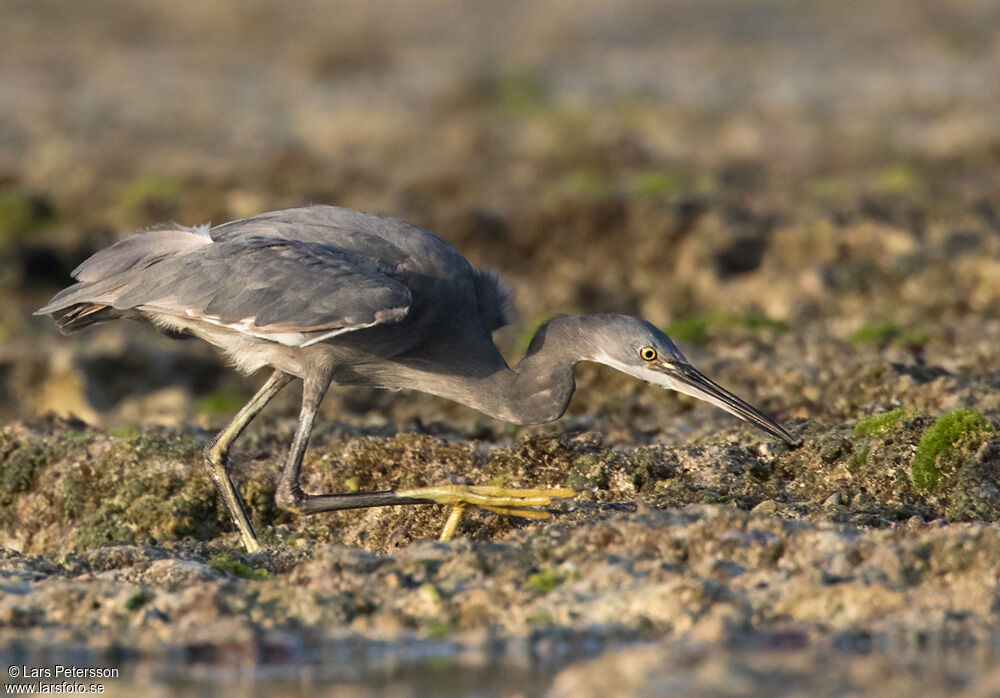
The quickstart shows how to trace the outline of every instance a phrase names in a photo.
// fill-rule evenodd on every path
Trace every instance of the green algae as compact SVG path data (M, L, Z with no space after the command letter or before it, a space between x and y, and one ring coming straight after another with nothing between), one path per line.
M662 198L677 194L690 188L690 181L680 171L660 170L639 173L632 177L630 184L631 189L640 195L653 198Z
M448 622L438 619L432 619L423 626L425 635L430 638L442 638L447 637L455 630Z
M13 187L0 190L0 244L10 241L17 242L25 242L33 233L37 233L39 229L50 225L56 221L56 215L45 198L29 194L18 188Z
M244 486L242 495L245 503L253 520L259 522L271 522L283 518L283 514L277 507L275 501L275 493L276 489L273 480L267 477L252 477Z
M139 430L133 427L115 427L108 430L108 435L113 437L130 439L138 437L140 434Z
M896 323L880 323L876 324L863 325L853 332L850 336L848 340L852 345L871 344L877 344L881 346L886 346L897 336L901 333L901 329Z
M487 448L419 434L326 441L322 431L303 471L312 491L367 491L450 482L491 482L513 487L565 485L581 491L580 498L599 507L612 502L635 502L659 509L712 503L751 508L765 499L788 505L790 491L819 507L835 491L852 504L838 514L863 524L877 519L898 520L912 516L995 520L997 513L990 505L991 478L981 476L999 460L980 454L970 460L971 440L937 459L936 466L948 479L932 499L923 494L909 472L912 450L932 420L894 409L822 435L802 449L761 454L758 449L714 442L680 449L658 445L623 448L604 446L598 434L527 432L512 444ZM39 544L57 539L68 550L83 552L120 540L143 544L174 540L213 540L233 529L202 463L201 448L208 436L195 429L144 429L135 436L108 438L94 432L63 431L59 437L0 436L0 462L11 461L18 466L5 475L28 477L11 488L34 493L45 487L45 504L17 526L16 536L31 550L35 533ZM236 458L234 477L261 538L274 548L301 548L301 542L336 541L380 551L392 550L408 540L435 536L443 513L435 507L417 508L388 516L346 514L304 518L279 510L274 503L274 474L287 445L265 433L252 450L262 455ZM466 533L476 538L493 536L531 524L479 512L467 521ZM543 568L526 588L540 594L559 577ZM18 508L16 493L8 495L7 522ZM401 537L401 515L409 528Z
M701 345L707 343L708 339L709 321L703 316L696 316L692 317L679 318L670 323L665 332L675 340L690 344Z
M33 218L31 198L17 190L10 189L0 192L0 239L8 239L26 234L30 230Z
M869 438L886 433L898 425L907 415L907 411L899 408L887 412L870 416L859 419L854 428L854 435L857 437Z
M902 165L893 165L880 170L872 183L875 190L889 194L918 194L924 186L924 181L918 172Z
M125 600L124 605L127 610L137 610L152 600L153 595L143 589L132 594Z
M226 391L213 391L198 399L195 406L197 413L215 417L222 416L229 417L235 414L248 401L250 396Z
M29 491L34 484L38 473L48 462L51 457L51 449L48 444L41 444L22 441L6 454L0 466L0 488L4 495L17 494Z
M608 487L608 475L607 468L595 455L587 454L577 457L572 463L571 468L560 484L565 487L577 490L588 490L596 488L602 489Z
M568 580L571 575L554 569L545 570L529 575L526 580L524 586L542 595L547 594Z
M922 436L919 443L911 465L911 471L914 487L919 491L930 491L936 487L941 475L941 471L938 466L938 458L949 450L964 438L993 431L992 426L982 414L964 408L941 416Z
M264 580L272 578L274 574L263 568L253 567L234 557L225 552L220 551L216 553L209 558L208 563L211 567L235 577L251 580Z
M112 541L140 542L150 539L169 539L189 537L206 540L220 535L226 517L215 502L213 486L201 465L201 448L190 433L176 430L164 432L143 432L133 438L118 438L93 462L86 462L75 468L67 468L58 482L58 489L63 495L65 517L78 522L72 545L77 550L93 549Z
M618 194L618 190L613 180L600 172L587 169L578 169L570 172L556 181L551 187L544 192L543 199L550 202L565 199L592 199L596 200L612 198Z
M546 627L554 624L554 620L552 614L544 610L531 613L526 617L525 622L532 627Z
M174 206L180 201L184 188L184 184L179 178L163 174L153 173L146 173L138 176L126 183L121 189L119 196L119 201L122 206L129 209L138 209L148 205L154 201L162 205Z
M891 322L865 324L853 332L848 339L849 343L855 346L868 345L876 345L880 348L891 346L924 345L931 341L932 337L929 333L899 325Z
M17 519L17 503L21 495L35 490L39 479L44 471L54 463L76 454L85 449L90 440L90 434L74 430L67 430L59 438L43 440L34 440L22 439L16 441L5 435L0 435L0 528L10 527Z
M496 487L506 487L509 477L506 473L501 473L497 475L490 478L487 483L488 485Z
M706 344L713 332L735 331L753 335L769 332L782 335L791 329L790 325L759 312L739 313L724 311L710 311L705 313L687 316L676 319L667 327L666 333L675 340L697 345Z

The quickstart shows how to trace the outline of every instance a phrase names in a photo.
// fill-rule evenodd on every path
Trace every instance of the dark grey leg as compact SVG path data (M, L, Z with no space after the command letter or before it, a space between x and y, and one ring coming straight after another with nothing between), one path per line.
M205 449L204 454L208 470L240 533L241 538L248 552L256 552L261 549L242 500L236 490L228 471L228 459L230 446L237 439L247 426L279 391L292 380L292 376L276 370L255 395Z
M442 503L453 508L441 535L441 540L449 540L454 533L464 510L469 506L482 507L499 514L539 519L548 517L548 512L530 507L549 506L553 499L574 497L575 491L568 489L508 489L496 487L452 486L433 487L399 491L386 491L363 493L314 495L303 492L299 482L301 464L320 404L329 386L329 381L305 380L303 388L303 397L300 418L292 446L276 491L276 502L281 508L305 515L332 511L382 506Z
M276 491L276 502L281 508L301 514L312 514L331 511L406 504L433 504L433 500L408 497L402 497L391 491L363 493L313 495L303 492L299 482L301 466L318 410L329 385L329 381L305 380L303 387L302 407L296 434Z

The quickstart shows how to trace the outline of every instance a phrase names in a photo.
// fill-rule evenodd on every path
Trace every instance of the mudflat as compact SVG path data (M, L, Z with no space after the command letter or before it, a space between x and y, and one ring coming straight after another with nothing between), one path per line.
M476 687L485 695L993 695L1000 692L1000 350L1000 82L996 81L1000 13L992 2L933 3L622 2L611 6L545 3L500 9L493 3L290 5L180 0L166 7L48 2L9 10L0 35L0 440L0 654L10 666L80 662L121 668L105 692L315 695L464 694ZM303 470L308 491L359 491L450 483L574 487L580 496L540 523L470 511L452 543L433 540L447 513L441 507L400 507L299 518L274 507L275 477L294 430L298 388L287 389L233 448L234 473L266 550L246 556L201 462L201 450L264 378L240 379L206 344L170 341L144 325L124 322L61 338L46 319L31 317L89 252L160 220L215 223L313 201L397 216L431 229L479 265L494 266L514 289L518 319L496 337L508 360L517 360L540 321L559 311L638 314L664 329L702 371L787 424L806 444L792 450L710 407L585 363L567 417L547 426L513 427L427 395L343 388L330 391Z

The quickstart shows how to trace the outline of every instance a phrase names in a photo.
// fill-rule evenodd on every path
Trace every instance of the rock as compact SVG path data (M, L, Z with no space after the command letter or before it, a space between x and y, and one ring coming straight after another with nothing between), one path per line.
M172 590L188 585L193 582L218 579L222 576L220 572L203 563L192 560L165 559L156 561L149 565L142 575L142 580L149 584Z

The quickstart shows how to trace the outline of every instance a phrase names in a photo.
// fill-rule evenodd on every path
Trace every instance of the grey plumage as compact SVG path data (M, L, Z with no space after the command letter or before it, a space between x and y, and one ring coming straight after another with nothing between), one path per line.
M174 256L145 269L137 281L124 286L112 303L116 309L140 309L174 315L203 317L221 325L235 325L249 320L246 331L258 334L300 332L311 338L313 334L339 330L349 330L402 319L410 309L411 297L409 289L391 276L393 270L329 245L257 236L240 236L221 240L193 253ZM279 288L273 284L274 279L283 280Z
M510 295L493 271L475 270L458 252L430 232L402 221L334 207L317 206L270 213L208 229L166 224L125 239L95 254L73 271L78 283L57 294L39 313L50 314L65 333L119 317L146 319L172 332L198 336L222 348L240 369L249 372L268 365L276 370L271 379L206 452L210 469L249 548L257 542L225 468L229 444L275 393L294 377L303 379L303 407L295 442L278 487L278 503L304 514L352 507L429 501L382 493L350 495L309 495L300 490L297 474L318 406L331 383L420 390L461 402L502 420L523 423L547 422L562 416L575 389L573 369L580 360L603 363L647 381L704 399L793 444L798 441L778 424L696 371L666 335L645 321L618 315L556 316L537 332L524 358L512 370L489 336L509 319Z

